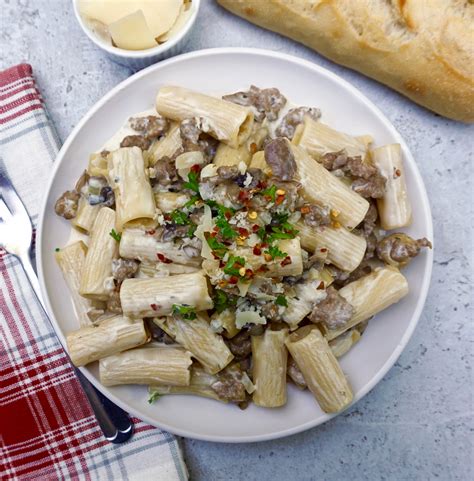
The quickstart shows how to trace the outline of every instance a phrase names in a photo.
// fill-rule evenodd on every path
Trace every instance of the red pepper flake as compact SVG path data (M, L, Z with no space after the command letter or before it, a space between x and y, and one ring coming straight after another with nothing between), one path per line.
M209 237L214 238L217 236L217 232L213 232L209 234Z
M252 232L257 232L260 228L261 227L257 224L254 224L252 227Z
M238 202L245 203L247 202L249 198L248 193L244 190L240 190L238 195L238 199L240 201Z
M264 265L260 266L257 270L257 272L264 272L268 271L268 267Z
M259 256L262 254L262 250L261 249L257 244L253 249L253 253L254 255Z
M270 245L268 243L264 242L265 243L261 243L260 246L262 248L266 248Z
M219 233L219 227L218 226L214 226L213 231L217 233L218 231Z
M317 290L321 290L324 289L325 285L323 281L321 281L317 288Z
M146 233L148 235L153 235L157 232L156 231L155 229L150 229L152 230L147 230Z
M292 260L290 256L287 256L280 264L282 267L288 265L292 263Z
M246 269L245 276L246 279L252 279L254 277L254 273L253 270L249 269Z
M305 205L306 206L301 207L300 212L303 214L308 214L310 211L310 207Z
M255 154L258 150L258 147L256 143L254 142L252 142L249 147L251 148L249 149L251 154Z
M191 172L195 173L199 173L201 169L201 166L198 164L194 164L190 169Z
M328 249L326 248L321 248L320 251L322 253L326 253Z
M227 211L226 210L225 215L224 213L226 219L229 220L230 220L232 216L231 212Z
M229 280L230 285L231 284L235 284L234 285L238 283L238 279L239 280L237 276L231 276Z
M158 309L158 308L157 304L153 304L155 303L151 304L150 305L151 309L153 309L155 311L159 310Z
M282 204L285 199L285 195L278 195L275 201L275 204L278 205Z
M247 229L240 227L239 226L238 231L240 236L245 238L249 236L249 231Z
M165 220L167 221L171 221L171 216L169 214L165 214L164 217Z
M264 181L259 181L256 187L256 189L258 189L262 190L266 189L267 185L268 184Z
M169 264L173 262L173 261L169 259L162 254L161 253L157 253L157 258L162 262L166 264Z
M226 264L227 263L223 262L220 258L219 261L219 268L223 268Z
M394 178L397 178L401 176L401 172L400 169L394 169Z

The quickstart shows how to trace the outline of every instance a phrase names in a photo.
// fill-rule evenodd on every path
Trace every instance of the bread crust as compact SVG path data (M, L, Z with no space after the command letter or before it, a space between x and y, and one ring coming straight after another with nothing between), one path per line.
M474 2L468 0L217 0L219 4L234 13L260 26L287 36L302 43L335 62L358 71L387 85L419 104L441 115L464 122L474 123Z

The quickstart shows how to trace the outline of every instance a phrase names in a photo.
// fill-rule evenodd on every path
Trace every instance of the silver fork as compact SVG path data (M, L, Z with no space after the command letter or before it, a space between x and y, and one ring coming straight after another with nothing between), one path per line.
M42 307L47 315L45 307L41 294L38 278L32 264L31 257L32 253L32 237L33 231L31 221L23 204L10 182L0 169L0 245L10 254L16 256L19 260ZM133 425L127 413L114 404L95 388L80 371L76 368L71 363L93 410L99 425L106 439L113 443L122 443L128 440L133 433Z

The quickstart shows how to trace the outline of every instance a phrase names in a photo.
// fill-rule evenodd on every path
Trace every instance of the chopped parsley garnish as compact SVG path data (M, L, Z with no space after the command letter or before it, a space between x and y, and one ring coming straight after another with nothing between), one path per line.
M280 306L287 307L288 307L288 303L286 298L285 296L280 294L281 295L278 295L275 301L276 304Z
M224 256L228 250L226 246L220 242L208 232L205 232L204 235L207 242L211 250L214 254L215 255L220 258L224 257Z
M192 320L196 319L196 314L194 306L172 304L172 311L173 315L177 315L187 320Z
M233 296L229 296L226 292L218 289L214 290L214 298L213 296L215 310L219 313L221 313L228 308L236 305L236 300Z
M186 208L192 207L199 199L200 201L200 196L198 195L193 195L190 200L185 203L183 207Z
M219 231L223 239L232 239L236 238L239 234L233 229L228 221L235 214L235 210L231 208L226 207L212 200L207 200L206 204L217 213L215 220L215 224L219 229Z
M188 237L192 238L197 228L198 227L194 224L192 224L189 228L187 234Z
M121 238L121 234L116 232L114 228L113 227L109 234L115 241L120 242Z
M224 205L220 204L213 200L205 200L206 204L212 209L213 209L217 212L218 216L222 216L226 218L229 218L235 214L236 210L232 208L225 207Z
M272 233L268 235L268 241L271 243L278 239L291 239L295 238L299 231L295 230L293 230L289 232L285 232L284 230L279 227L272 227Z
M199 193L199 174L196 172L191 171L188 175L188 181L183 184L184 189L188 189L197 193Z
M245 266L245 259L242 257L230 255L228 260L226 264L223 269L225 274L227 274L231 276L243 277L245 277L240 274L239 270L243 267Z
M267 233L266 235L266 231L265 227L260 227L257 231L256 233L259 238L263 241L265 240Z
M170 213L171 220L176 224L179 225L186 225L191 223L191 222L188 217L187 214L179 210L175 210Z
M216 219L215 221L215 225L219 228L219 232L221 235L223 239L233 239L237 237L239 235L238 232L233 229L226 218L222 216L219 215Z
M299 231L295 229L294 225L288 222L289 213L275 213L272 220L271 232L268 237L268 241L271 243L278 239L291 239L295 238Z
M270 246L265 252L265 254L269 254L272 258L273 260L276 258L286 258L287 255L289 255L285 252L283 252L276 246Z
M273 202L275 202L276 196L277 187L274 185L272 185L272 186L266 189L261 191L261 194L267 197L270 197Z
M149 404L153 404L156 400L160 398L162 395L155 391L150 394L148 401Z

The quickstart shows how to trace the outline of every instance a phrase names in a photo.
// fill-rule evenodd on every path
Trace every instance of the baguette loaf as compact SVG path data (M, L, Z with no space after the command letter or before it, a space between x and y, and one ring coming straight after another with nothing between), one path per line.
M361 72L389 86L418 103L446 117L466 122L474 122L474 0L217 0L220 4L232 12L258 25L282 34L300 42L336 62Z

